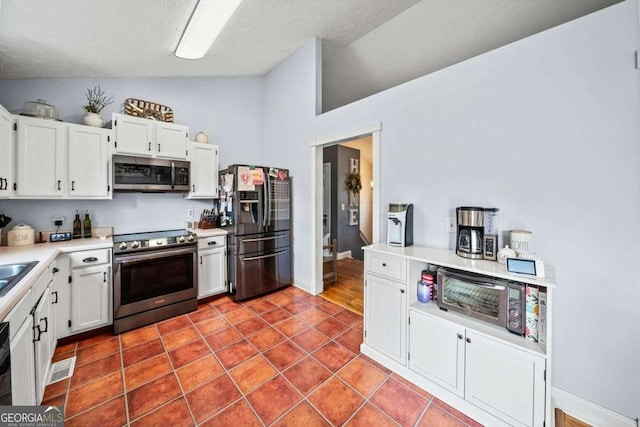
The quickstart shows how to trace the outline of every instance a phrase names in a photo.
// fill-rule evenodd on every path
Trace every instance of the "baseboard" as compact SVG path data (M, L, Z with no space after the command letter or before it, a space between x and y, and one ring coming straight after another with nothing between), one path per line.
M347 250L349 251L342 252L338 252L337 257L338 260L350 258L352 258L352 255L351 250Z
M636 421L597 404L580 397L574 394L558 388L552 385L552 402L553 408L559 408L567 414L572 416L595 427L637 427L638 425Z

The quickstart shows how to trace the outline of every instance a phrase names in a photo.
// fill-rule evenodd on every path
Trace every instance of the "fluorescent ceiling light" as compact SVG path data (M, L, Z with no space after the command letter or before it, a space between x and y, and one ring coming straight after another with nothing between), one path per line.
M179 43L174 54L178 57L185 59L200 59L205 55L213 43L238 7L242 0L199 0Z

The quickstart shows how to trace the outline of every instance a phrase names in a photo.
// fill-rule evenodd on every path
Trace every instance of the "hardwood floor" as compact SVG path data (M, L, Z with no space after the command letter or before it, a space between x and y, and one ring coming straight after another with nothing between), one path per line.
M364 262L349 258L338 260L338 273L337 282L331 284L329 280L324 280L324 292L319 295L323 298L360 315L363 315L363 307L364 291L363 282ZM329 267L326 263L323 268L327 269Z

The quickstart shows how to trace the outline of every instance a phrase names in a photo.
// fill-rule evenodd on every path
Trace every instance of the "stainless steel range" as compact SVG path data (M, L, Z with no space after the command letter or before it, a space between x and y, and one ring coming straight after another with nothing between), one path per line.
M169 230L165 231L115 235L113 239L114 245L113 267L114 275L114 333L118 334L138 327L197 309L197 235L186 230Z

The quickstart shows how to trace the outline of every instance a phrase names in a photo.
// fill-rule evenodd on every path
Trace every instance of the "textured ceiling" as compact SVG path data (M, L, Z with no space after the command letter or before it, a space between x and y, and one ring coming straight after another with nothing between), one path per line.
M263 75L269 71L311 38L317 36L340 45L351 43L418 2L411 0L244 0L204 59L193 61L178 59L173 53L197 1L186 0L0 0L0 79L98 77L199 76Z

